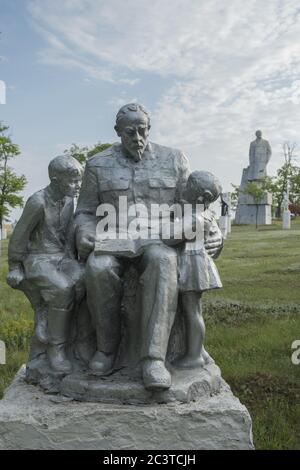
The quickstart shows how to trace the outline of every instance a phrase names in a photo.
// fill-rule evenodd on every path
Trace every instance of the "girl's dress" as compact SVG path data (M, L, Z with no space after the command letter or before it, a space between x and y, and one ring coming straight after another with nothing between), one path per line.
M179 275L179 290L182 292L192 291L201 292L214 289L221 288L222 285L217 268L213 260L204 247L204 242L203 238L208 234L211 228L213 219L211 212L206 210L199 215L204 218L204 237L200 237L194 241L187 241L178 253Z

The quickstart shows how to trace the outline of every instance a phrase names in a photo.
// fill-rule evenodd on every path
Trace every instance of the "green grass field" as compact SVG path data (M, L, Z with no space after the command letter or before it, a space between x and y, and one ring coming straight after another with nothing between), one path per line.
M254 443L257 449L300 449L300 366L293 365L291 359L292 352L291 345L293 341L300 338L300 219L292 222L292 231L282 231L279 223L268 227L256 228L248 226L233 227L232 234L228 237L222 254L217 263L224 285L223 289L208 293L204 297L205 317L207 328L206 347L221 368L223 376L231 386L234 392L248 408L253 420ZM28 348L28 341L33 327L32 312L28 303L22 294L9 288L5 283L5 277L7 270L7 243L3 241L0 270L0 338L6 342L8 348L6 365L0 365L0 395L10 382L21 364L25 362Z

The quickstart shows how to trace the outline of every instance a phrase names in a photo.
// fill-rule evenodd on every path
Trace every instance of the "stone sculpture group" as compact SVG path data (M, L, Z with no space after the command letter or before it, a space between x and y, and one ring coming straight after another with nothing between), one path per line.
M82 169L77 160L65 155L54 158L49 165L49 186L30 197L10 240L8 283L13 287L22 290L30 301L35 313L35 329L27 371L27 379L36 383L53 383L53 376L57 380L83 368L96 377L108 376L126 367L130 370L139 370L145 389L152 391L162 391L170 388L172 382L167 355L180 297L185 336L180 332L184 347L174 346L173 363L179 368L203 367L210 359L203 346L204 336L204 325L202 316L201 297L203 291L221 287L221 282L212 258L218 256L224 242L217 224L209 209L209 203L217 199L221 191L220 183L210 173L198 172L191 174L188 161L181 151L149 142L150 118L144 107L135 103L121 107L117 115L115 129L122 142L88 159L86 164L75 216L73 217L73 199L79 191ZM152 204L199 203L204 204L204 243L200 249L191 242L185 242L184 235L169 240L157 239L143 239L141 255L131 258L115 254L101 254L94 252L97 221L97 209L100 204L112 204L118 213L120 196L126 196L128 205L143 203L148 209ZM124 299L131 289L126 284L126 273L131 270L137 278L127 277L127 281L135 282L136 304L139 311L135 321L124 320ZM124 346L125 335L130 343Z
M87 160L84 172L78 161L67 155L55 157L49 164L50 185L30 197L10 239L8 284L26 295L35 313L35 327L25 374L21 370L0 404L1 448L94 449L183 449L253 449L250 415L221 377L220 370L204 348L205 327L202 314L202 292L222 287L221 281L213 259L219 255L223 246L223 236L209 207L221 194L220 182L209 172L190 170L188 160L181 151L149 142L150 118L143 106L131 103L121 108L117 115L115 130L122 141ZM79 193L77 207L74 215L74 198Z

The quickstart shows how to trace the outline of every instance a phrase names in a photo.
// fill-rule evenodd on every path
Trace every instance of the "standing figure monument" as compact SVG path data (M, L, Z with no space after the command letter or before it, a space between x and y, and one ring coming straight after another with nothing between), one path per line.
M256 139L250 143L249 154L249 164L247 177L248 181L259 181L267 176L266 168L269 161L271 157L272 153L271 147L268 141L262 138L262 133L259 129L256 132Z
M289 209L289 189L287 188L288 189L284 192L283 205L282 225L283 230L287 230L291 229L291 213Z
M253 182L259 186L262 185L264 179L267 175L267 166L272 154L271 146L268 141L262 138L262 132L258 129L256 132L256 139L250 143L249 154L249 166L243 169L243 172L240 187L240 191L235 219L236 224L256 224L256 203L252 197L244 192L248 183ZM272 223L272 216L271 212L272 204L272 194L266 191L265 192L259 204L257 219L258 225L268 225Z

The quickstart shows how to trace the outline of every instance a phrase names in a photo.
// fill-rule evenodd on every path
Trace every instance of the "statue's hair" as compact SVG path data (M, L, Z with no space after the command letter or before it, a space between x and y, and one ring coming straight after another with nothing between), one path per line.
M147 118L149 126L150 124L150 116L149 114L143 105L136 103L130 103L121 107L117 114L116 119L116 126L117 128L119 124L122 119L130 112L142 112Z
M210 191L213 196L213 201L209 201L211 202L215 201L219 196L222 191L222 187L219 181L212 173L204 171L193 171L189 176L187 183L187 189L194 193L198 193L199 189L206 190Z
M70 156L65 155L61 155L56 157L49 162L48 171L49 177L50 179L68 174L77 176L81 176L83 173L83 168L81 164L74 158Z

